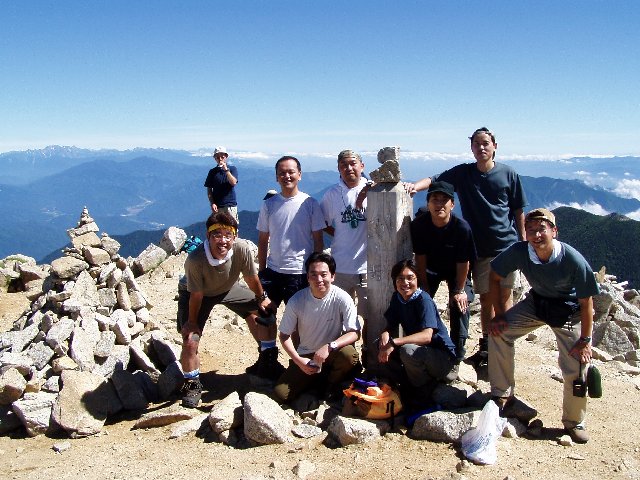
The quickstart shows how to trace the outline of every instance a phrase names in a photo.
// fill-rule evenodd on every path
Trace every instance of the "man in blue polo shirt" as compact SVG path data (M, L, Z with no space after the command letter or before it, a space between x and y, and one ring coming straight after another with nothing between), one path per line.
M213 156L217 164L214 168L210 170L205 181L204 186L206 187L212 213L223 212L229 213L239 224L235 186L238 182L238 172L235 166L227 164L228 154L225 147L220 146L215 149Z
M470 270L477 257L471 229L466 221L454 215L452 211L454 204L454 188L450 183L438 181L430 184L427 195L427 213L420 209L410 226L410 230L418 273L418 285L434 297L442 280L447 283L449 291L449 314L451 338L455 346L456 356L454 368L446 378L450 381L456 380L460 361L464 358L469 325L469 305L474 296L469 277Z

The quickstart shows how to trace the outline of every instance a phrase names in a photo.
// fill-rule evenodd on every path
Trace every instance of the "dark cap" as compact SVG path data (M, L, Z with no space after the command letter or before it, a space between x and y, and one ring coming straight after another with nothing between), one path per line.
M453 185L447 182L441 181L435 181L437 182L432 182L428 190L427 195L427 202L429 197L432 193L439 192L444 193L452 199L454 198L454 189Z
M555 216L552 212L547 209L543 208L539 208L533 210L528 213L525 218L525 222L533 220L546 220L554 226L556 226Z

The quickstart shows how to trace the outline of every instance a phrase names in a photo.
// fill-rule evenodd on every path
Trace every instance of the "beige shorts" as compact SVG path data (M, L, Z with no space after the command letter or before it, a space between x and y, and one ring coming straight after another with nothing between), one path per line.
M490 264L494 257L486 257L482 258L478 258L473 268L472 273L473 285L474 293L481 295L489 292L489 281L491 269ZM516 282L516 279L519 271L512 272L501 280L501 287L504 289L513 289Z
M220 212L224 212L229 214L235 219L239 226L239 224L238 211L237 206L224 206L222 207L218 207L218 211Z

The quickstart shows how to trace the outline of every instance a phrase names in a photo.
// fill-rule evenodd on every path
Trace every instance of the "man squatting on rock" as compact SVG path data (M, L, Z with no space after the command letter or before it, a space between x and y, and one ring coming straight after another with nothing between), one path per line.
M281 192L263 201L257 222L259 276L264 288L272 302L271 310L275 313L282 302L286 304L294 293L308 285L303 262L313 252L323 251L323 240L322 231L325 225L320 205L316 200L298 189L298 185L302 177L301 164L295 157L283 156L275 164L276 179L281 188ZM267 368L263 369L268 377L275 380L281 375L283 368L277 361L278 352L274 338L272 343L261 343L259 365L247 368L247 373L252 373L266 362Z
M463 216L471 227L478 258L472 270L473 289L480 297L481 310L480 314L483 336L480 340L478 352L467 360L477 367L486 366L488 325L493 315L493 308L489 292L490 260L517 241L524 240L524 218L523 209L527 203L519 175L509 166L495 161L495 156L498 145L494 133L483 127L476 130L470 138L471 148L476 162L458 165L437 175L417 181L415 185L406 183L405 187L410 194L429 188L432 181L444 181L452 184L458 195ZM507 305L511 304L511 294L515 279L515 271L502 279L501 295Z
M183 342L180 358L185 378L182 403L185 407L195 408L201 399L202 385L199 379L199 366L198 349L200 337L210 313L215 305L222 304L238 315L246 319L251 334L258 343L271 345L276 354L273 358L274 364L270 365L271 369L282 368L277 362L277 350L275 346L276 325L264 326L256 322L259 309L266 310L271 308L271 302L264 292L258 277L251 249L244 240L236 240L237 232L237 221L227 213L219 212L211 215L206 222L207 233L205 241L189 254L185 263L187 289L179 290L178 313L179 322L186 317L184 312L188 310L187 321L183 323L181 330ZM249 288L244 287L237 282L241 274Z
M470 226L465 220L457 217L452 211L454 204L454 187L446 182L439 181L431 183L427 195L427 213L420 209L410 226L410 230L417 271L418 285L433 298L443 280L447 283L449 294L449 318L451 339L455 345L456 357L454 367L447 377L450 382L457 378L459 366L465 355L465 344L468 337L470 314L468 306L473 301L474 295L469 278L470 269L476 259L476 251Z
M343 394L340 382L350 379L361 370L358 353L354 345L359 338L361 329L354 302L345 291L333 285L337 265L331 255L321 252L313 252L305 262L305 268L309 286L295 293L288 302L281 322L279 338L284 349L291 359L288 368L276 382L275 395L284 402L288 402L298 397L303 392L312 388L323 389L327 398ZM296 349L292 337L296 332L300 343Z
M572 247L556 239L558 231L553 213L541 207L528 213L525 220L526 241L515 243L491 261L490 294L496 314L490 323L489 356L488 363L491 392L505 417L516 417L526 423L538 413L514 396L515 382L514 374L515 352L514 341L547 323L555 334L559 352L558 361L564 379L562 421L567 432L575 443L586 443L589 438L583 423L586 415L587 397L573 395L573 381L579 377L581 364L587 364L592 360L591 339L593 323L593 296L599 294L599 288L591 268L582 255ZM520 270L532 287L525 298L510 309L501 294L500 280L516 269Z
M366 326L368 298L367 293L367 226L365 214L366 210L366 192L368 188L368 182L362 175L365 166L360 155L351 150L343 150L338 155L338 169L341 179L325 193L320 203L327 226L324 231L332 236L331 253L336 263L335 285L346 291L357 303L358 314L363 318L363 334Z
M239 223L236 198L235 186L238 182L238 172L235 166L227 164L228 154L225 147L221 146L215 148L213 156L217 164L214 168L209 171L204 184L207 190L207 193L212 213L221 212L229 213Z

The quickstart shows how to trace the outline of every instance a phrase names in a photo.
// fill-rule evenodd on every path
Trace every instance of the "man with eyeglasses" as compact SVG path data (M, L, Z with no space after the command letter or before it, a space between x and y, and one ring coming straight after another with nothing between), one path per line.
M320 206L317 201L298 189L302 176L301 165L297 158L290 156L283 156L275 164L276 179L281 188L280 192L263 201L257 222L258 236L258 253L259 275L264 289L272 301L272 309L274 313L282 302L286 304L294 293L308 285L303 263L311 253L323 251L323 229L325 225ZM260 356L257 368L270 365L277 360L278 350L274 339L272 344L260 344ZM251 366L247 373L252 373Z
M258 343L275 343L277 331L275 323L266 326L258 321L259 312L265 312L271 307L271 303L264 291L258 277L256 267L251 249L245 241L237 239L237 222L229 213L219 212L210 215L206 222L207 233L205 241L189 254L185 263L186 288L179 289L178 312L178 320L183 342L180 358L185 380L183 388L182 405L189 408L196 408L201 400L202 386L199 376L200 372L198 353L199 341L210 313L214 306L221 304L245 319L252 335ZM270 378L277 378L285 368L277 362L277 354L274 362L270 367L270 371L255 372ZM241 274L248 288L238 283Z
M320 202L326 224L325 232L334 237L331 244L331 254L336 261L335 285L346 291L357 303L358 314L362 317L365 325L367 316L367 241L366 200L367 180L362 174L365 166L360 155L352 150L343 150L338 155L337 165L340 176L339 182L327 191Z
M204 184L206 188L212 213L221 212L229 213L238 222L237 200L236 199L235 186L238 182L238 172L235 166L227 164L228 154L225 147L219 146L215 148L213 156L217 164L214 168L210 170Z
M478 258L472 270L474 292L480 295L482 336L479 341L478 352L464 361L472 364L477 368L487 367L488 328L489 322L493 316L493 309L489 293L490 260L514 243L524 239L524 215L523 210L527 203L519 175L510 166L494 161L498 145L495 136L486 126L478 129L469 137L475 162L458 165L430 178L425 178L413 184L408 183L404 186L410 194L426 189L435 181L444 181L453 185L459 200L463 217L471 227ZM510 305L512 291L517 273L513 272L503 279L501 293L503 299Z
M584 425L587 401L585 394L574 395L573 382L581 377L582 366L592 361L591 340L593 324L593 296L600 292L592 270L588 263L579 252L567 244L557 240L558 231L554 214L547 209L539 208L527 213L525 220L526 241L515 243L491 261L490 293L496 316L490 321L489 374L493 399L500 406L503 417L515 417L526 423L537 415L537 411L515 397L515 381L514 374L515 352L514 342L519 338L544 325L549 325L555 335L558 347L558 362L564 379L562 422L566 431L575 443L586 443L589 438ZM518 268L532 287L524 299L510 308L502 297L500 281Z
M464 359L470 319L469 303L473 301L474 295L469 278L471 267L476 259L475 246L470 226L465 220L457 217L452 211L454 204L454 187L449 183L441 181L431 182L427 195L427 211L419 210L410 226L410 231L418 274L418 285L434 298L441 282L446 281L449 292L449 311L450 337L455 346L456 357L454 366L446 378L447 382L457 380L460 362Z

